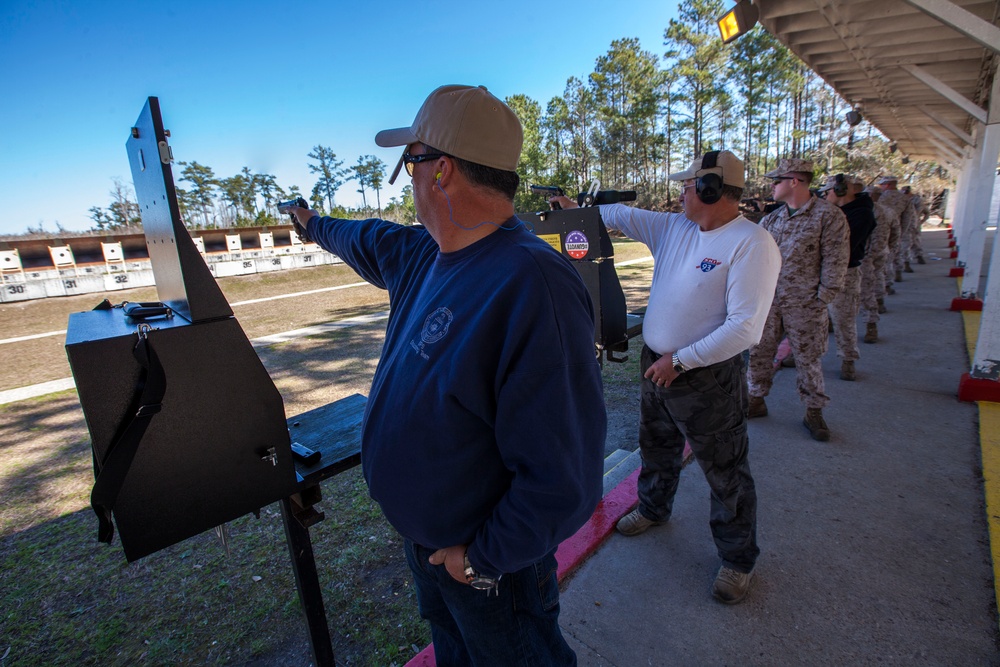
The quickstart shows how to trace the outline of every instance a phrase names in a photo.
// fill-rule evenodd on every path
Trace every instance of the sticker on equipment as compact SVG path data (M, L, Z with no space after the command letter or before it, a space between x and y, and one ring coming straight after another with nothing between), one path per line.
M582 259L589 253L589 241L586 235L582 232L578 230L573 230L566 234L565 247L566 252L572 259Z

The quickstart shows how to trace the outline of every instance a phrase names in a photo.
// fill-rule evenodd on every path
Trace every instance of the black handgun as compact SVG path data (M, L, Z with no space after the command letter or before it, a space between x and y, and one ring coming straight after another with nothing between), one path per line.
M295 230L298 235L304 242L311 243L312 241L308 236L304 227L301 225L296 217L290 210L293 207L308 209L310 205L301 197L296 199L277 203L277 209L279 213L287 213L290 217Z
M557 196L566 196L561 187L553 186L531 185L530 186L531 191L535 194L544 196L547 200L552 197ZM552 210L561 210L561 206L556 202L549 202Z

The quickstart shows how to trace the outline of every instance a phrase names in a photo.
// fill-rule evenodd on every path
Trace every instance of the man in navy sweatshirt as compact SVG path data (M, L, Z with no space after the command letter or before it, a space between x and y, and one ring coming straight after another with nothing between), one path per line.
M419 226L404 226L381 220L334 220L305 209L292 209L306 236L343 259L367 281L389 291L391 311L384 345L367 404L362 437L362 468L372 496L404 539L406 557L415 579L421 616L430 621L437 665L574 665L577 659L559 631L555 549L588 519L601 496L606 417L600 368L593 347L593 306L580 276L568 260L530 232L514 214L513 200L519 181L516 171L523 140L521 124L509 107L482 87L444 86L430 93L411 126L379 132L375 142L382 147L406 146L389 183L405 168L411 179Z

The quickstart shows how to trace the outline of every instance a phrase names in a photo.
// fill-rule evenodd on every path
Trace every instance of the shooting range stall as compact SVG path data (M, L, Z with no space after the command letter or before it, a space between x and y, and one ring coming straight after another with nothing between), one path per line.
M283 401L180 218L170 164L172 158L156 97L149 97L126 144L160 303L111 305L107 300L93 310L70 315L65 346L92 441L96 481L91 502L99 518L99 540L112 542L115 523L128 563L215 527L225 543L225 523L279 501L298 590L307 621L315 665L334 665L334 656L308 529L324 516L313 507L320 499L320 482L360 463L360 427L366 398L356 395L286 420Z
M556 210L537 213L517 213L536 234L569 259L579 272L591 296L595 312L595 346L598 359L605 355L608 361L624 362L628 357L616 357L615 352L622 353L628 351L628 340L641 332L642 316L627 313L625 298L614 264L614 248L597 206L588 206L581 208Z

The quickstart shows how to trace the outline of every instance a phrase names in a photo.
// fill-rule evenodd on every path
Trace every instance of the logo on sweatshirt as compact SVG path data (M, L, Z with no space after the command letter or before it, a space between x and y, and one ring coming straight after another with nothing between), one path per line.
M574 259L583 259L589 251L589 240L585 234L578 230L574 230L567 233L565 241L565 249L568 255Z
M717 266L721 264L721 261L709 258L704 258L698 268L702 271L707 273L713 269Z
M423 351L427 345L435 343L445 337L454 318L452 313L447 307L440 307L428 315L424 321L420 336L420 341L411 340L410 345L419 355L425 359L429 359L429 356Z

